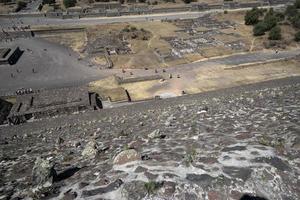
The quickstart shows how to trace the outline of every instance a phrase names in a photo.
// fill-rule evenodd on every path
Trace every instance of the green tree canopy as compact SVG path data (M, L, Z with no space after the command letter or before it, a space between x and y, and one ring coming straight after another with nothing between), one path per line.
M265 31L269 31L270 30L277 25L278 20L276 16L274 15L266 15L263 22L265 25Z
M300 28L300 13L297 13L297 15L293 16L290 20L294 27L296 28Z
M66 8L73 7L75 6L76 2L76 0L63 0L63 3Z
M271 40L280 40L282 38L281 33L281 28L278 26L273 27L271 30L270 30L268 39Z
M296 0L294 4L295 7L299 9L300 9L300 0Z
M265 28L265 24L264 22L260 22L256 24L253 29L253 35L256 36L260 36L265 34L266 26Z
M298 31L295 35L295 41L300 42L300 31Z
M246 12L246 14L244 18L246 26L247 25L253 25L258 23L259 21L259 17L261 16L261 12L260 9L256 8L252 8L251 10Z
M287 6L285 13L288 17L292 17L296 15L297 15L298 12L296 7L294 5L291 5Z

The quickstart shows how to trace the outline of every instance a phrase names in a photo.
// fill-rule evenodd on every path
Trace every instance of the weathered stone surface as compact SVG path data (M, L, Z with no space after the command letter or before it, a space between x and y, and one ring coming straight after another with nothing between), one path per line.
M86 158L93 158L97 155L99 151L99 147L97 142L93 140L93 141L88 142L85 147L84 150L83 150L81 155Z
M101 194L107 193L118 189L123 183L124 182L120 179L117 179L117 180L111 183L105 187L101 187L96 189L90 190L83 190L82 193L82 197L89 197Z
M246 181L251 175L252 170L249 168L245 168L229 167L224 167L223 169L224 173L225 173L234 178L238 178L244 180L242 181Z
M211 176L207 174L187 174L186 179L199 185L203 187L207 187L208 186L213 182L214 178Z
M165 136L167 135L162 134L159 129L157 129L153 131L147 136L151 139L161 138L160 139L167 137Z
M136 161L141 159L141 156L136 150L132 149L128 149L130 150L125 150L116 155L116 157L114 159L113 163L116 165L121 165L129 162Z
M269 199L300 199L300 183L298 179L299 157L298 145L300 94L300 77L299 83L286 81L278 85L276 81L207 93L203 95L188 95L178 98L136 104L129 106L71 115L30 122L19 126L0 126L0 135L0 144L0 193L8 199L35 197L39 199L73 199L77 195L77 199L139 199L162 199L166 200L197 199L220 199L227 198L239 200L247 190L252 196L264 196ZM31 178L33 166L37 155L55 163L56 176L48 178L53 181L51 186L32 194L36 187ZM157 129L168 137L153 139L147 136ZM91 147L85 157L81 154L92 140ZM62 137L65 141L59 145L58 137ZM166 121L170 121L170 126L165 126ZM204 110L205 106L209 108L208 112ZM117 162L122 164L114 164L114 158ZM82 198L82 194L88 195Z
M148 194L145 185L145 183L141 181L133 181L131 182L125 183L121 192L123 198L128 200L132 200L143 199Z
M262 158L260 158L260 157L253 160L255 162L260 162L264 163L264 162L269 164L273 166L279 170L283 171L287 171L290 170L290 167L283 161L279 158L278 157Z
M47 187L51 186L57 174L54 168L54 164L52 163L48 160L43 159L39 157L35 160L35 162L32 171L32 178L33 184L40 186L44 186Z

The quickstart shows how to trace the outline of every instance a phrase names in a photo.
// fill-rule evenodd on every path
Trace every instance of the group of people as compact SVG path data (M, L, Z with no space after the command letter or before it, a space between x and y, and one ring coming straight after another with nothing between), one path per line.
M22 89L18 89L16 92L17 95L29 94L33 93L33 92L32 88L26 88L28 89L22 88L20 88Z

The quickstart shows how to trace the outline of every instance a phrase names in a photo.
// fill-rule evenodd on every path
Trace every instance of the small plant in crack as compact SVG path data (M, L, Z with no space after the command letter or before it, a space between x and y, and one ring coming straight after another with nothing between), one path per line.
M197 153L195 148L191 148L193 149L188 150L185 155L185 158L184 159L187 166L189 166L193 163L194 163Z
M156 190L158 190L161 186L162 188L162 183L160 182L148 181L150 182L146 182L144 185L145 189L146 189L148 194L151 195L149 194L154 194Z

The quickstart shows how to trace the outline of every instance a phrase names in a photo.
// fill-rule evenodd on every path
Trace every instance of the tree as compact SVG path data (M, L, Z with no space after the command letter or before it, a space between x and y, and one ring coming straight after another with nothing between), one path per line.
M298 12L296 7L294 5L291 5L287 6L285 13L288 17L289 18L294 16L297 15Z
M27 5L27 3L23 1L17 1L17 6L16 10L17 12L26 7Z
M265 24L264 22L260 22L256 24L253 29L253 35L256 36L260 36L265 34L265 28L266 30Z
M246 12L246 14L244 18L246 26L247 25L253 25L258 23L259 22L260 12L258 8L252 8L252 10Z
M300 0L296 0L296 3L295 1L294 6L298 9L300 9Z
M73 7L75 6L76 2L76 0L63 0L63 3L66 8Z
M55 0L43 0L42 3L45 4L54 4L55 2Z
M266 15L263 22L264 22L265 26L265 31L269 31L270 30L277 25L277 21L278 21L277 17L274 15Z
M278 26L273 27L271 30L270 30L268 39L271 40L280 40L282 38L281 33L281 28Z
M300 42L300 31L298 31L295 35L295 41Z
M298 13L298 14L292 17L290 21L291 21L291 22L295 28L300 28L300 13Z
M192 2L192 0L183 0L184 3L188 4Z

